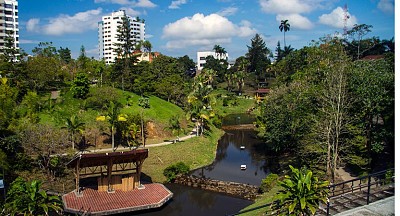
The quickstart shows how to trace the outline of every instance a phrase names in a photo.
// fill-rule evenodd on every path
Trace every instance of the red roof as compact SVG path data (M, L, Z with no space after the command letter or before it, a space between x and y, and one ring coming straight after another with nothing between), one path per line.
M173 193L164 186L164 185L156 183L149 184L145 184L143 189L136 188L132 191L121 191L117 190L114 192L110 193L103 191L99 191L89 188L83 189L80 195L76 195L75 190L62 196L65 212L76 214L88 212L92 215L106 215L113 214L136 211L140 210L160 207L173 197Z

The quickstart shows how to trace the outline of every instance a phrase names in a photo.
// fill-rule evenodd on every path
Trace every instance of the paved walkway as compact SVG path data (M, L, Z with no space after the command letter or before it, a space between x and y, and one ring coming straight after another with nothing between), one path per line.
M78 153L99 153L108 152L112 152L112 148L106 148L102 149L98 149L86 150ZM163 143L150 144L146 144L146 148L156 147L160 146L169 145L175 143L176 140L170 140L172 141L161 142ZM181 137L179 137L179 141L183 141L191 138L196 136L196 128L194 128L188 135ZM130 151L132 148L129 147L117 146L116 151ZM143 148L143 146L138 147L141 148Z
M369 205L362 206L334 215L337 216L388 216L395 215L395 196L392 196L369 204Z

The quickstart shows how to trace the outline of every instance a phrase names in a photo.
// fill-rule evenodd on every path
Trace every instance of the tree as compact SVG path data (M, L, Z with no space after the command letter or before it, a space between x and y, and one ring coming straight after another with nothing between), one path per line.
M4 48L1 50L5 58L5 61L12 64L12 66L14 62L16 62L20 60L19 49L17 48L15 44L14 33L13 31L7 31L7 34L5 38L4 39ZM14 71L14 68L11 70Z
M79 73L75 78L70 89L71 90L74 97L77 98L82 99L86 99L87 95L88 95L90 86L89 87L90 82L86 75L83 73Z
M50 177L55 177L55 171L52 165L52 159L55 155L60 154L65 152L66 146L65 137L69 137L68 136L67 132L58 128L47 125L43 125L27 123L27 125L19 128L18 132L21 136L21 142L23 147L25 151L31 158L35 160L39 167L41 169Z
M117 33L116 38L118 42L113 44L117 47L113 50L117 53L117 56L115 60L116 61L116 65L114 65L118 68L120 64L122 68L122 75L121 79L122 83L122 90L124 90L124 77L128 76L130 64L133 62L130 60L135 59L137 58L132 56L132 52L134 49L135 44L131 29L130 21L127 15L122 16L122 22L117 28Z
M55 47L53 46L52 42L40 42L37 47L35 47L32 51L32 52L35 56L44 57L54 57L57 55L57 51Z
M180 119L179 115L176 115L172 116L169 120L169 125L166 129L171 131L173 135L177 134L178 138L179 136L181 131L183 131L183 129L180 124L179 119Z
M72 59L71 55L71 51L67 46L66 48L60 47L60 49L58 51L60 58L65 64L69 64L70 63Z
M207 77L203 74L198 74L195 78L194 82L192 86L192 92L187 96L189 105L187 112L187 119L196 119L196 132L197 136L203 133L206 125L206 121L208 121L210 117L214 115L212 109L216 102L214 97L211 94L213 89L211 85L205 85L208 81Z
M138 105L142 108L141 111L141 131L142 143L145 148L145 133L144 116L144 109L150 108L149 98L145 97L141 97L140 99L139 97Z
M95 120L104 121L106 120L110 125L110 129L112 141L112 150L115 151L115 128L119 120L120 121L127 121L125 120L127 119L120 115L120 106L122 106L118 103L114 103L113 101L110 101L109 105L107 106L107 110L105 115L104 116L100 116Z
M321 143L326 151L326 171L333 181L335 180L335 172L338 166L340 155L342 155L345 148L344 135L347 133L346 128L350 120L349 110L351 99L348 90L348 75L350 70L349 66L350 64L349 59L345 53L342 45L337 40L328 38L323 44L314 54L310 54L310 56L318 57L318 59L314 59L315 63L315 68L311 69L319 74L320 78L319 94L317 95L317 99L319 106L319 117L315 120L317 126L316 131L318 131Z
M217 59L222 60L220 59L225 59L226 55L226 53L227 53L225 49L219 45L215 45L213 49L216 54Z
M365 138L363 145L368 150L369 162L373 159L379 160L376 155L385 151L391 152L390 145L394 143L394 99L394 79L395 75L393 58L389 55L384 58L386 59L356 61L353 63L352 72L349 79L350 90L354 98L354 102L352 105L354 120L360 126Z
M66 119L65 126L62 127L65 128L69 131L70 135L70 140L72 144L72 149L76 148L75 147L75 139L76 141L75 135L82 132L84 128L85 124L85 123L80 121L78 117L76 115L72 115L71 117Z
M359 24L355 24L353 28L346 33L356 41L355 45L351 43L348 43L349 45L357 47L357 59L360 59L361 53L362 53L360 49L361 49L363 38L366 35L370 32L371 32L372 25L363 24L357 25ZM372 44L368 47L365 49L371 49L369 48L375 45L375 44L376 43Z
M252 72L256 72L256 75L260 75L265 70L266 66L270 64L270 61L268 57L270 53L270 50L266 47L265 43L259 34L256 34L251 40L251 45L246 47L248 47L248 52L246 56L249 61L249 71Z
M327 203L328 193L327 186L329 185L329 181L320 181L317 177L313 176L313 172L305 168L299 169L292 167L294 166L289 165L291 171L290 176L286 175L284 180L277 183L284 189L281 189L275 197L279 204L277 206L273 206L283 215L314 215L319 205L319 202Z
M150 55L151 55L152 47L152 45L150 41L147 40L142 43L142 47L144 48L145 52L149 54Z
M284 34L284 47L286 47L285 34L288 31L290 31L290 25L288 21L289 20L281 20L281 22L279 28L282 33L283 30Z
M50 210L52 210L61 215L62 208L62 204L60 199L56 196L48 195L45 191L41 189L41 182L36 180L29 182L25 182L20 176L12 183L8 192L5 206L5 210L7 214L16 215L27 215L31 216L36 215L48 215Z
M86 55L86 51L84 46L82 45L80 48L80 54L77 60L78 64L78 68L79 66L80 70L84 70L86 67L86 65L89 60L89 59Z

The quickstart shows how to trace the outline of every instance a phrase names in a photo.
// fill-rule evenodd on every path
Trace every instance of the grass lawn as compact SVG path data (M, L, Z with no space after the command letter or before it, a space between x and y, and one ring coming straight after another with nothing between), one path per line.
M142 171L144 175L150 176L153 182L165 182L166 179L163 174L164 169L170 165L181 161L190 166L190 169L194 169L210 164L214 161L216 152L217 145L218 141L224 132L221 130L213 128L212 133L209 137L195 137L187 140L166 146L154 147L149 148L149 156L144 162Z
M248 206L240 211L241 212L245 212L237 215L244 216L260 216L265 215L265 212L269 211L269 207L263 207L267 204L271 203L273 200L274 195L280 190L279 186L274 186L270 191L263 194L258 198L256 200L253 204Z
M218 89L213 92L214 96L221 95L221 96L222 97L217 99L217 103L215 107L216 113L223 116L231 114L239 114L244 113L249 109L256 106L255 101L254 99L247 99L243 96L238 96L237 99L237 105L225 106L223 106L223 100L226 95L230 93L229 92L225 90L221 89Z

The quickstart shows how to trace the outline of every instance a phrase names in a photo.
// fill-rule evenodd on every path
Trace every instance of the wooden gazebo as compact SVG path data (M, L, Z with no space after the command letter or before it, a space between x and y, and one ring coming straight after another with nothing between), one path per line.
M97 191L103 191L112 192L116 190L127 191L131 191L140 186L140 176L143 162L148 156L148 149L136 149L125 152L118 152L95 154L81 154L77 156L67 164L67 167L74 169L75 180L76 184L76 189L75 191L78 196L81 192L80 185L79 183L81 178L97 177Z

